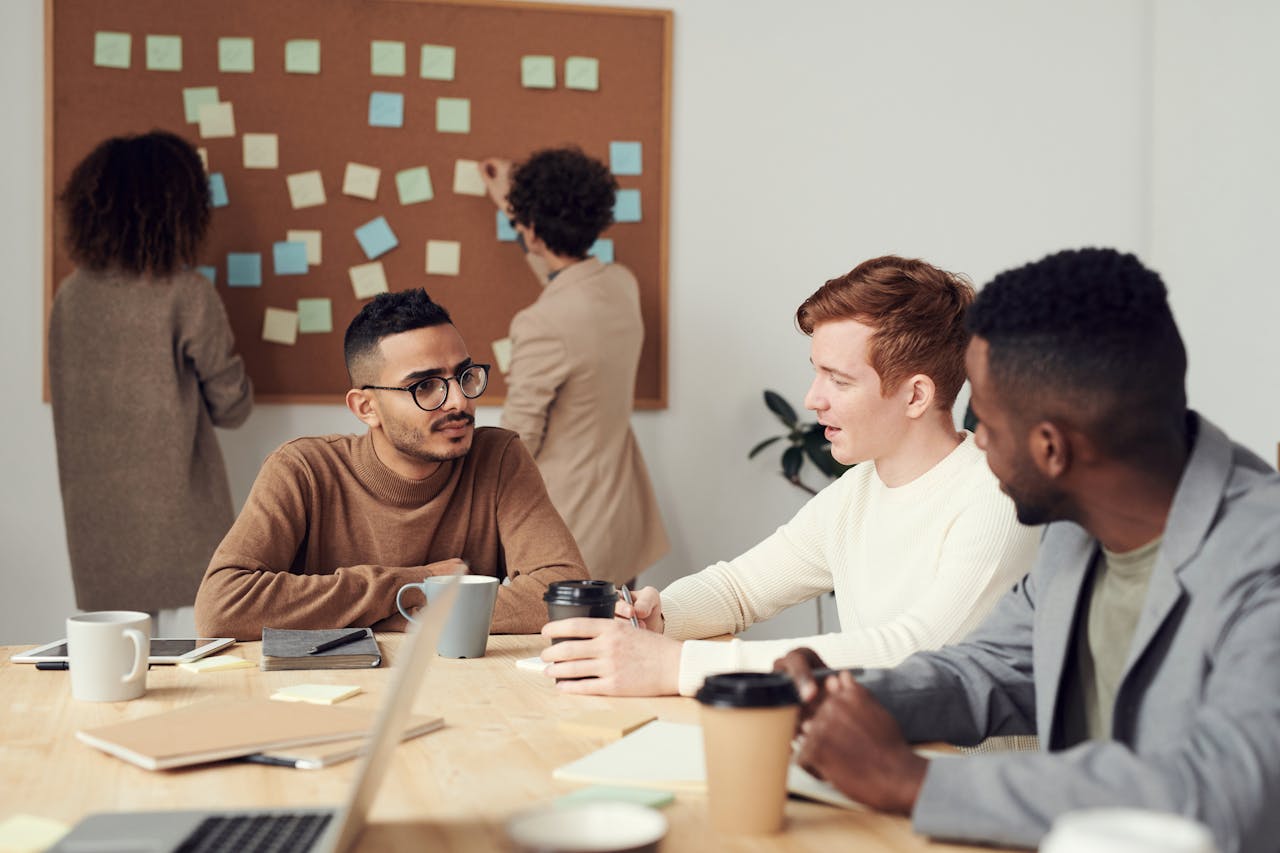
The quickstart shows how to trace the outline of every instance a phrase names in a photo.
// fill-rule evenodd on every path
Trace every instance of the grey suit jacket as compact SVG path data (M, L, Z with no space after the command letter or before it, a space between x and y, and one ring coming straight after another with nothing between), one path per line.
M1031 846L1039 841L1056 814L1085 807L1132 806L1180 813L1206 823L1223 853L1280 850L1280 476L1256 456L1234 443L1207 420L1190 415L1197 430L1192 453L1177 490L1143 609L1117 693L1111 741L1090 741L1065 750L1054 728L1061 712L1062 680L1086 572L1099 543L1075 523L1049 525L1033 570L998 605L986 622L960 644L913 656L895 669L870 672L862 681L895 715L908 739L975 743L986 736L1040 733L1043 751L932 760L913 814L916 830L933 836Z

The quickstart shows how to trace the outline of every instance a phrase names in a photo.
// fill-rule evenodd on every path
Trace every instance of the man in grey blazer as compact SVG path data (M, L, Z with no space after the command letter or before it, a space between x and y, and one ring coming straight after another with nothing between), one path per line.
M855 799L887 811L910 814L916 829L931 836L1023 846L1036 844L1059 813L1087 807L1129 806L1181 813L1208 825L1221 853L1275 851L1280 838L1280 475L1185 405L1186 356L1159 277L1130 255L1097 249L1063 252L996 277L980 294L968 318L973 336L966 358L980 445L1024 523L1049 523L1035 566L976 631L959 644L913 656L894 669L835 676L818 685L810 672L822 663L810 652L794 652L778 663L796 678L807 705L799 761ZM925 760L907 744L931 739L971 745L989 736L1039 734L1043 751Z

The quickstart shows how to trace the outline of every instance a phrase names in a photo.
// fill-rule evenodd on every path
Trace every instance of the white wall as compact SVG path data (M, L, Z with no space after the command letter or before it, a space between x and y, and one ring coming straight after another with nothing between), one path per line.
M670 297L670 409L634 417L674 542L673 554L643 577L657 585L750 546L795 511L804 497L777 477L773 458L747 463L745 451L777 428L759 400L763 388L775 388L798 405L808 381L807 342L791 325L793 308L820 283L870 256L890 252L920 256L983 281L999 270L1062 247L1109 244L1150 256L1169 282L1192 355L1192 399L1270 460L1277 436L1264 417L1278 404L1232 365L1263 363L1278 347L1264 324L1276 315L1268 268L1242 258L1265 257L1273 227L1275 98L1265 82L1276 77L1277 12L1266 2L1194 3L1100 0L1067 4L1024 0L791 2L684 0L633 4L675 8ZM0 31L0 112L10 126L0 159L0 249L10 279L0 340L4 354L0 495L0 644L52 638L72 603L48 407L40 401L42 242L42 29L38 0L5 0ZM262 406L241 430L221 435L238 501L244 498L261 458L279 443L298 434L354 430L355 421L338 407ZM811 607L762 627L770 633L812 631ZM482 410L481 423L496 423L496 410ZM1225 294L1233 311L1212 309Z

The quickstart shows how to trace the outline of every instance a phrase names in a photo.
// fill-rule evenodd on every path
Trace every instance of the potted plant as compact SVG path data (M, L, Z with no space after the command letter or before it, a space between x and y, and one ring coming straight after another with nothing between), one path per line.
M771 390L764 390L763 395L766 406L781 422L787 430L787 434L770 437L757 444L748 454L749 459L754 458L766 448L784 439L787 443L781 457L781 474L789 483L815 496L818 491L801 481L800 474L807 458L823 474L832 479L838 477L852 466L841 464L831 456L831 446L824 434L825 428L817 422L801 422L794 409L781 395Z

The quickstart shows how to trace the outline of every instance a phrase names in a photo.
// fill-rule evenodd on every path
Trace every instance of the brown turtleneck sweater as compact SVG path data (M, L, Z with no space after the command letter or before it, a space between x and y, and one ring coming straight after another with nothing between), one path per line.
M242 512L214 555L196 596L195 619L201 636L229 636L244 640L260 638L263 627L323 628L372 626L376 630L403 630L405 623L395 607L398 588L441 571L430 564L456 558L466 560L472 573L510 579L499 590L491 631L495 633L535 633L548 617L542 594L552 581L588 578L578 547L549 499L537 466L514 432L495 428L478 428L469 454L443 464L421 482L400 477L377 460L369 434L302 438L283 445L265 461Z

